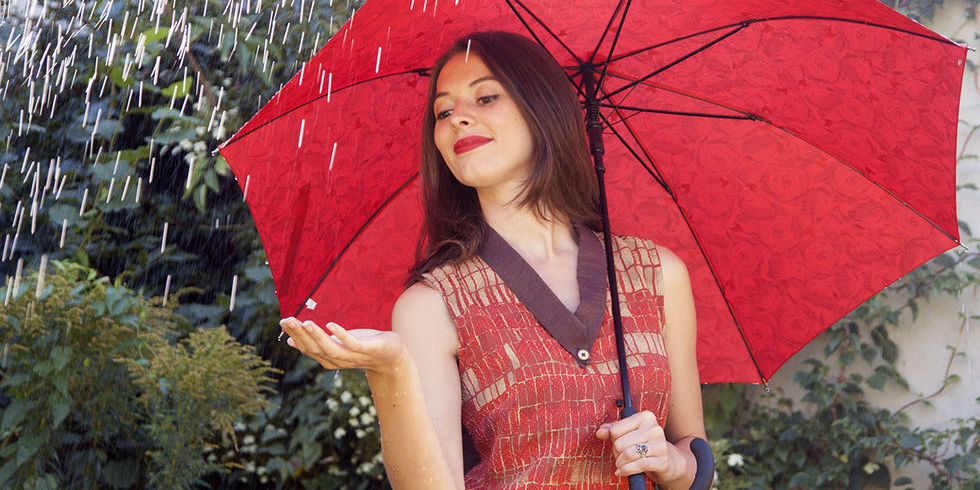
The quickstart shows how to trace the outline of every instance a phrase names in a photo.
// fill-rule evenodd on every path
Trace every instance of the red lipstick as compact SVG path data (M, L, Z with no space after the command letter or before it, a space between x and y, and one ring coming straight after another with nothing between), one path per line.
M492 139L490 138L479 136L467 136L455 142L453 147L456 154L461 154L476 148L492 141Z

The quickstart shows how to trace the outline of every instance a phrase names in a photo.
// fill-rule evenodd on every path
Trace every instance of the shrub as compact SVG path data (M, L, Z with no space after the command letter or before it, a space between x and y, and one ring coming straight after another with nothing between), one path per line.
M229 336L223 327L186 334L192 327L172 310L174 303L158 307L159 299L146 300L82 265L54 261L55 275L34 274L17 289L10 280L3 292L7 299L0 311L0 341L4 346L0 363L3 416L0 425L0 486L32 488L76 488L149 486L155 488L188 488L202 475L219 467L205 460L205 453L219 433L232 434L232 420L271 405L265 398L273 370Z

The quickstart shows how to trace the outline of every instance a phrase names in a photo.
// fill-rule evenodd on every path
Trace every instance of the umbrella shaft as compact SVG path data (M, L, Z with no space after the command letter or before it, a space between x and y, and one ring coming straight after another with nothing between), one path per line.
M586 100L586 125L590 148L594 163L599 191L600 209L602 222L608 280L611 302L615 338L619 368L619 374L623 396L623 412L628 413L632 408L631 395L625 349L614 260L604 177L605 170L603 164L604 149L602 139L602 126L599 116L599 106L597 98L595 74L591 66L586 65L583 71L583 76Z

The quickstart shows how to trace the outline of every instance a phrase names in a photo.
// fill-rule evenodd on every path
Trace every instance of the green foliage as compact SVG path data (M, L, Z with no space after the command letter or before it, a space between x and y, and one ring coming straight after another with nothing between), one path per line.
M379 433L374 406L363 373L355 371L325 371L311 360L305 359L299 363L314 380L291 390L281 405L291 407L290 411L271 409L249 419L247 425L238 426L237 434L244 443L237 451L227 447L219 460L240 466L221 487L239 485L250 488L260 484L276 488L286 488L296 485L311 488L377 489L388 488L381 460Z
M147 484L152 488L188 488L207 471L221 469L204 461L203 451L219 431L231 432L231 421L269 406L263 385L271 381L269 363L251 354L222 329L202 330L185 335L192 327L172 310L174 303L159 307L159 298L148 300L78 264L56 261L44 277L36 273L14 290L2 289L7 301L0 311L0 340L3 344L2 371L2 421L0 425L0 487L124 488Z

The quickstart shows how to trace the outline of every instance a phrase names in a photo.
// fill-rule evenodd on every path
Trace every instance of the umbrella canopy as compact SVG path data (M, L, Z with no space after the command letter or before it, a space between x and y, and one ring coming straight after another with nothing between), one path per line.
M233 168L255 219L271 267L283 315L359 328L389 328L389 314L414 256L421 219L417 184L419 132L430 66L457 37L480 29L510 30L535 39L553 54L577 85L590 70L601 75L598 91L605 143L606 184L613 233L649 238L675 251L689 267L698 311L698 357L702 382L767 380L785 361L831 323L910 270L958 243L955 203L955 146L958 100L966 50L873 0L685 1L533 0L369 0L270 102L219 150Z

